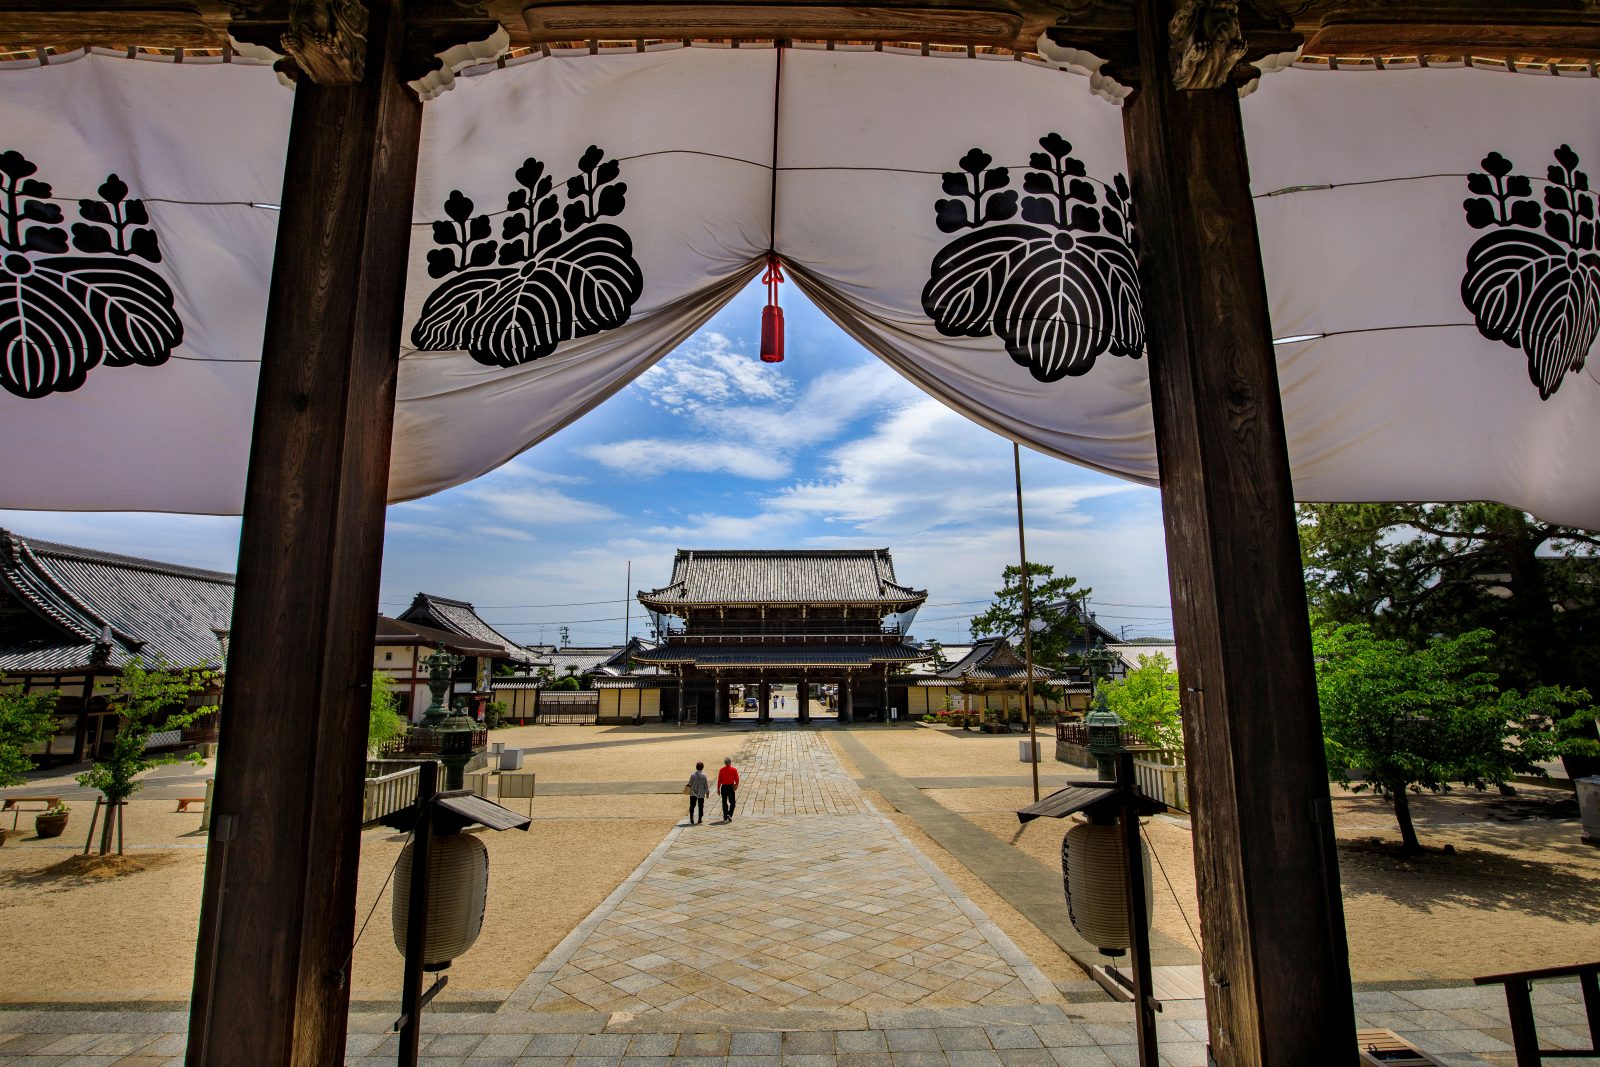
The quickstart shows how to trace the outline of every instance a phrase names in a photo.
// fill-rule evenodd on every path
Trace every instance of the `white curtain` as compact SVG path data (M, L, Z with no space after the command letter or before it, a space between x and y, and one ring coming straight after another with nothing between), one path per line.
M422 496L486 472L597 405L686 337L759 271L772 247L797 285L846 330L921 388L990 428L1045 452L1153 485L1157 476L1120 114L1071 73L1013 60L802 48L775 50L697 47L535 59L467 78L426 108L406 306L391 499ZM1600 383L1583 361L1600 321L1592 196L1575 175L1600 154L1595 80L1436 69L1358 73L1294 69L1269 77L1243 105L1274 325L1277 350L1296 493L1301 499L1499 499L1572 524L1600 525L1600 484L1577 469L1600 445ZM96 58L0 73L0 183L32 206L0 231L0 446L6 457L0 507L236 512L241 501L290 99L265 68Z

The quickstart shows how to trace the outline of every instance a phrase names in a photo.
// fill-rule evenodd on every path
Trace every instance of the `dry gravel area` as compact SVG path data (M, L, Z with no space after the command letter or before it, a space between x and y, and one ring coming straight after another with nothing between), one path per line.
M1413 798L1413 812L1426 853L1406 860L1393 855L1400 836L1388 805L1373 798L1337 792L1334 807L1353 981L1368 982L1467 979L1477 975L1600 958L1600 848L1581 844L1576 820L1544 817L1570 793L1525 787L1514 801L1471 791ZM1193 869L1192 836L1184 820L1159 818L1146 821L1146 834L1160 864L1154 873L1154 926L1175 940L1193 945L1190 927L1199 928ZM1040 819L1019 828L1013 810L1031 800L1031 789L930 790L927 795L1054 869L1059 865L1060 822Z
M1461 792L1414 801L1419 834L1434 851L1406 861L1391 854L1398 835L1388 807L1376 799L1336 792L1334 803L1354 979L1367 982L1460 979L1502 970L1600 957L1600 849L1581 844L1575 818L1560 818L1571 794L1527 788L1516 798ZM697 758L712 766L739 748L742 736L713 728L553 726L498 729L493 739L524 750L542 785L662 783L663 792L539 796L531 832L487 835L491 853L490 908L481 940L452 969L446 999L499 1000L642 862L683 814L678 787ZM92 804L77 799L65 837L43 843L24 830L0 850L0 960L28 960L26 983L7 983L0 1002L187 998L204 854L198 814L173 813L174 782L133 801L127 817L127 869L108 877L68 861L81 849ZM931 790L929 797L1055 869L1062 824L1041 819L1020 830L1012 811L1032 799L1025 766L1017 763L1015 737L917 727L853 733L904 778L1015 775L1016 787ZM380 901L353 960L355 998L390 1001L398 988L401 959L392 944L388 897L378 895L401 845L397 834L379 828L364 832L357 923ZM867 796L1056 982L1084 977L1048 939L874 791ZM1157 818L1146 827L1163 870L1156 871L1156 924L1166 935L1191 944L1190 925L1197 926L1190 833L1183 821ZM1046 762L1045 773L1077 773L1074 768ZM194 775L193 768L169 768L167 775Z

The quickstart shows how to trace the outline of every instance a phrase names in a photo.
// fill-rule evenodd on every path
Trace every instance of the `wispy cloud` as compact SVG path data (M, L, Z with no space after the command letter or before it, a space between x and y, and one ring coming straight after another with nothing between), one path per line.
M786 376L755 358L736 351L733 342L721 333L709 332L685 345L641 375L636 384L648 397L651 404L680 416L697 416L706 411L737 402L759 401L779 402L793 392L793 384Z
M622 518L617 512L605 505L573 496L557 489L535 486L492 485L465 489L461 495L480 505L496 518L530 526L568 525L614 521Z
M800 452L838 438L871 412L891 411L904 400L904 385L894 373L874 359L811 379L796 395L792 382L776 369L733 351L725 336L712 333L696 353L668 358L639 379L653 404L685 418L683 436L638 437L583 446L577 451L611 470L647 477L677 471L721 473L754 480L777 480L791 475Z
M700 439L635 438L582 447L582 454L610 469L646 476L674 471L721 472L744 478L766 480L781 478L791 473L792 463L787 457L731 441L708 441Z

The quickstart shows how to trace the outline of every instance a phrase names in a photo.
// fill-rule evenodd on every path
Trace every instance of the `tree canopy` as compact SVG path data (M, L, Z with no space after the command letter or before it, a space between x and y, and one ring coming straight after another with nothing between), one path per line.
M1557 725L1595 721L1586 692L1563 687L1536 687L1526 693L1501 688L1491 666L1496 635L1480 628L1457 636L1432 637L1416 648L1401 639L1380 637L1367 625L1322 625L1312 634L1329 775L1358 792L1369 788L1392 802L1405 851L1420 848L1411 817L1408 793L1415 789L1445 789L1457 782L1481 788L1530 771L1575 743L1559 738Z
M1091 593L1090 588L1078 589L1076 577L1056 575L1054 566L1029 562L1028 572L1033 620L1032 651L1036 671L1043 677L1059 676L1076 665L1070 643L1083 631L1075 602ZM972 637L1001 636L1012 638L1020 653L1024 626L1022 572L1021 566L1005 566L1003 573L1003 588L994 594L995 600L985 611L972 617L970 626Z
M32 747L49 739L56 729L54 710L57 693L26 694L18 686L4 687L4 675L0 675L0 786L18 785L25 781L25 773L34 766L29 754Z
M1432 636L1488 628L1498 636L1484 656L1504 683L1523 689L1540 685L1566 685L1600 693L1600 644L1593 637L1600 622L1600 539L1594 532L1546 523L1513 508L1491 503L1463 504L1310 504L1298 509L1308 597L1314 615L1336 624L1367 623L1377 637L1401 640L1414 649L1424 648Z
M374 671L372 677L367 750L372 754L380 754L407 731L407 723L399 714L398 701L393 688L393 680L387 672Z
M1104 695L1108 708L1121 719L1127 731L1149 744L1161 748L1183 751L1183 742L1178 677L1170 660L1162 653L1138 655L1138 666L1116 681L1101 683L1100 690Z
M121 826L121 803L140 786L137 775L155 767L179 762L176 755L153 755L146 750L153 735L186 727L217 710L214 706L190 708L187 704L190 695L205 690L215 676L212 671L171 669L159 662L148 668L137 655L123 665L118 692L109 700L109 708L119 714L118 725L108 753L96 761L89 771L76 776L80 785L101 791L111 804L103 825L99 854L110 852L113 826ZM202 762L197 752L188 757L192 762Z

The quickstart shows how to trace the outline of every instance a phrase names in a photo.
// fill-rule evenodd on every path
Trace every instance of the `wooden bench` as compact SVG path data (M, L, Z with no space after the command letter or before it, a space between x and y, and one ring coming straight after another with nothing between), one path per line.
M1540 1067L1545 1058L1570 1057L1584 1057L1600 1055L1600 961L1591 963L1507 973L1473 978L1476 985L1499 984L1504 985L1511 1026L1517 1067ZM1560 1050L1542 1049L1539 1045L1531 1000L1531 986L1533 981L1577 977L1582 989L1585 1013L1590 1034L1591 1048L1582 1050Z
M16 828L19 816L25 810L33 810L44 811L57 806L60 802L60 796L35 795L31 796L18 795L4 798L0 806L0 812L9 811L13 813L13 829ZM23 804L38 805L38 808L22 808Z
M177 804L176 811L180 813L190 812L190 805L198 804L203 806L207 803L207 799L204 795L199 797L183 797L177 798ZM204 809L202 806L202 814Z

